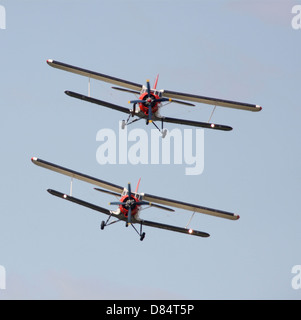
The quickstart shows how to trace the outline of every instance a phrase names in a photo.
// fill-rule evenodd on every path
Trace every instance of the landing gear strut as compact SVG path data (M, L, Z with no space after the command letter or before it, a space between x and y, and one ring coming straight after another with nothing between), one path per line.
M167 133L167 129L163 129L163 119L162 117L161 124L161 129L158 127L154 121L152 122L157 129L158 129L161 134L162 132L162 139L165 138L165 137Z
M138 232L138 231L133 224L131 224L134 229L138 234L140 237L140 241L143 241L145 237L145 232L142 232L142 222L140 225L140 232Z
M103 230L104 230L105 227L120 221L121 220L116 220L109 223L109 221L112 216L113 212L111 212L107 220L106 221L102 221L100 225L100 229Z

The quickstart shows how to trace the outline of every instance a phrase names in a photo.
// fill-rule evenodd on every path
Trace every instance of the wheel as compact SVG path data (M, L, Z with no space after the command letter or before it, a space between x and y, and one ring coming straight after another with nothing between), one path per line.
M162 133L162 139L164 139L167 133L167 129L164 129Z
M145 237L145 232L143 232L140 237L140 241L144 241L143 240Z
M125 127L125 120L122 120L121 129L124 129Z
M100 226L101 230L103 230L105 226L105 221L102 221Z

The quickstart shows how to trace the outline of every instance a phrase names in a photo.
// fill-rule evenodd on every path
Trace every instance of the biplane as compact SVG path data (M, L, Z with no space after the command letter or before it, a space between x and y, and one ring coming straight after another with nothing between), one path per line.
M140 237L141 242L144 238L146 233L141 229L145 226L163 229L201 237L210 237L208 233L192 229L188 227L195 213L201 213L222 218L233 220L239 219L239 215L229 212L209 208L194 204L166 198L145 193L139 193L138 190L140 179L134 192L133 193L129 182L127 188L102 180L93 177L88 175L71 170L35 157L30 160L36 165L76 179L98 186L94 190L118 197L118 201L111 202L110 204L118 206L116 210L110 210L72 196L72 188L70 188L70 195L51 189L46 190L51 194L57 197L77 204L91 209L107 215L108 219L102 221L100 227L102 230L106 227L120 221L124 221L126 227L131 225ZM193 213L185 228L142 219L140 216L141 210L143 206L153 207L171 212L176 211L170 207L191 211ZM134 226L139 224L140 228Z
M213 98L161 89L157 90L158 75L152 88L148 79L146 83L146 86L118 78L74 66L50 59L46 62L52 67L90 78L89 79L89 89L88 96L71 91L64 91L68 96L106 107L126 114L128 115L127 119L122 121L122 130L125 126L140 120L145 119L147 125L152 122L158 130L162 133L163 139L168 131L164 128L164 123L171 123L212 129L216 130L231 131L232 127L225 125L218 124L210 122L213 114L217 106L256 112L262 110L261 106L252 104ZM172 102L188 106L196 106L192 102L207 104L214 106L208 122L202 122L161 116L159 111L165 102L168 103ZM139 98L128 102L134 106L130 109L111 103L90 97L90 80L91 78L106 82L118 86L111 87L114 89L134 94ZM156 121L161 122L161 129L156 123Z

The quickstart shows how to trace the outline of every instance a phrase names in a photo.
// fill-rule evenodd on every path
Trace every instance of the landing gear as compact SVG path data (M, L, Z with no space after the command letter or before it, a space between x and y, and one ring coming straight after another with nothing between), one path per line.
M140 237L140 242L141 240L142 242L145 237L145 232L142 232L142 223L140 223L140 232L138 232L138 231L133 224L131 224L134 229L138 234Z
M164 129L162 132L162 139L164 139L167 133L167 129Z
M103 230L106 224L105 221L102 221L100 227L101 230Z
M163 119L162 117L161 124L161 129L158 127L154 121L152 122L154 125L159 131L162 135L162 139L165 138L165 137L167 133L167 129L163 129Z
M126 128L124 127L133 123L142 119L142 118L135 119L131 121L130 120L131 116L132 118L133 116L131 113L128 118L126 119L128 120L122 120L121 124L121 128L122 130Z
M103 230L104 230L105 227L120 221L121 220L116 220L109 223L109 221L113 214L113 212L112 210L107 220L106 221L102 221L100 225L100 229Z

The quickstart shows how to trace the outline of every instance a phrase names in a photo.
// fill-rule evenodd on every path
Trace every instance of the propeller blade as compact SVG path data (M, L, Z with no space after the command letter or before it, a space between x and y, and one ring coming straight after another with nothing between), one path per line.
M131 211L131 205L128 210L128 218L127 223L128 225L131 224L131 213L132 209Z
M151 202L143 201L139 201L134 203L137 205L147 205L151 206L152 205Z
M132 104L141 103L145 103L145 100L131 100L127 102L130 103L134 103Z
M131 192L131 185L132 184L128 183L128 195L130 198L132 193Z
M147 87L148 97L151 97L151 92L150 83L148 79L147 82Z
M149 104L148 109L149 109L148 114L148 123L151 123L152 121L152 108L151 104Z
M170 102L174 101L170 98L158 98L160 99L155 99L152 101L156 103L157 102L165 102L168 101Z
M124 205L124 203L119 201L117 202L110 202L109 205Z

